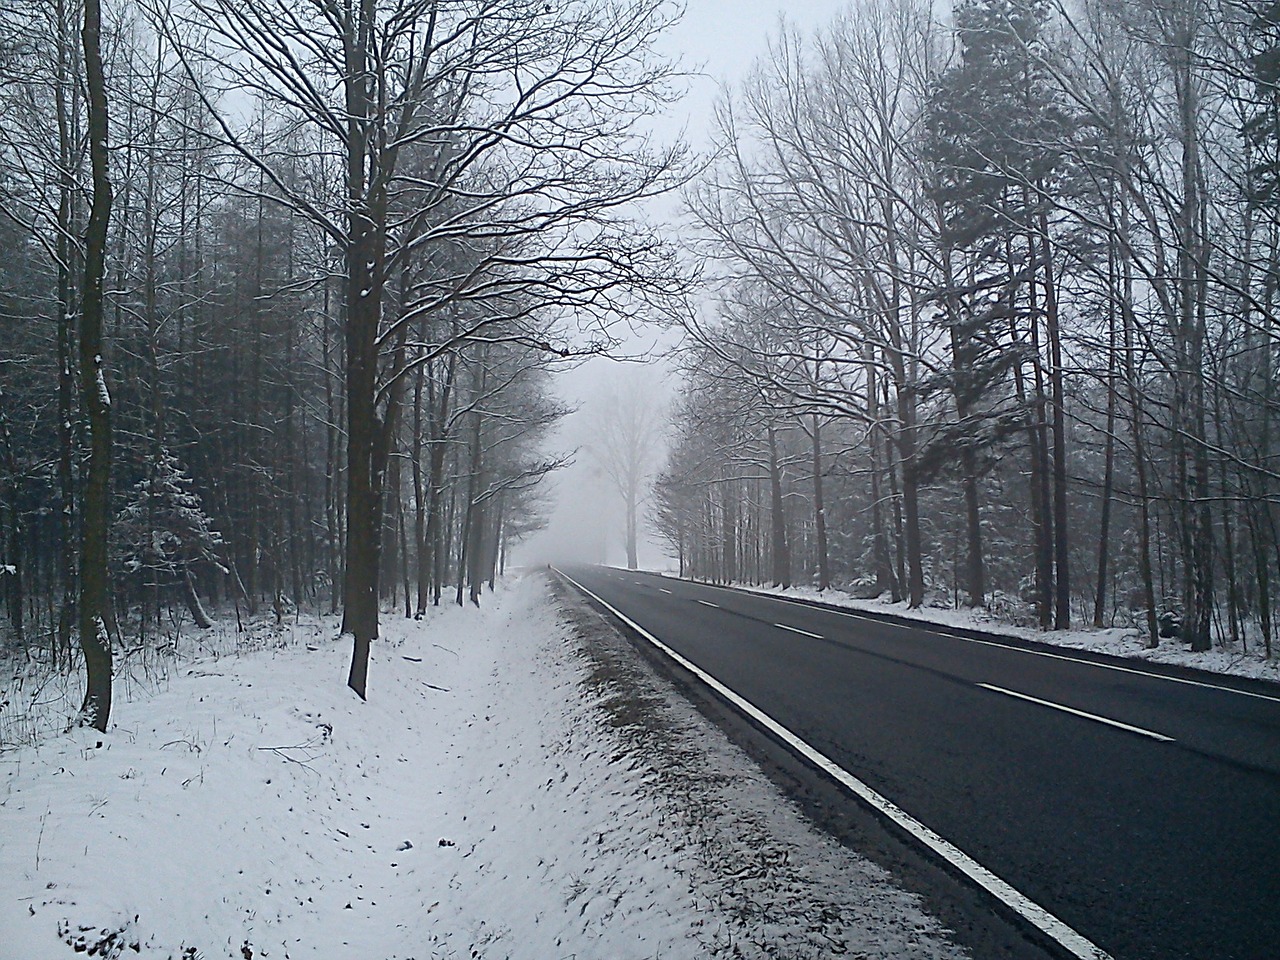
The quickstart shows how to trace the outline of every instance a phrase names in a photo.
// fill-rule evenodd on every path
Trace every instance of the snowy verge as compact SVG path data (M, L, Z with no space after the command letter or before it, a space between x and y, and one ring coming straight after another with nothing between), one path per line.
M875 614L885 614L932 624L980 631L985 633L1122 657L1280 683L1280 658L1267 659L1260 647L1244 649L1227 641L1206 652L1193 652L1178 640L1163 640L1155 649L1147 648L1138 629L1121 627L1047 631L1011 624L988 611L931 607L910 609L905 602L894 603L884 599L861 599L836 589L821 591L813 587L782 588L735 583L731 589L808 601ZM654 569L646 572L674 579L682 579L668 570Z
M187 663L159 693L119 701L108 734L79 730L0 753L0 960L46 960L76 956L252 960L256 958L471 958L825 956L798 902L835 879L860 899L855 924L833 913L820 934L864 947L862 956L960 957L918 905L869 865L829 867L800 884L787 847L735 844L738 805L755 819L778 814L767 793L744 799L737 767L714 767L719 798L703 816L693 812L651 736L638 734L627 690L606 679L538 575L487 598L486 610L446 608L417 623L388 615L371 664L368 703L345 689L348 643L326 637ZM804 893L777 897L779 870ZM789 930L796 949L769 950ZM743 951L743 931L752 931L756 949ZM684 766L706 769L692 756Z

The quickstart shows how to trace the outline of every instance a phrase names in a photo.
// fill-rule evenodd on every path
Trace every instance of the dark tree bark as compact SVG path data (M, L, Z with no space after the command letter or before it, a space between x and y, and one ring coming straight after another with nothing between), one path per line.
M78 114L78 84L73 83L74 37L65 3L60 0L57 11L58 51L55 103L59 140L59 195L57 253L58 293L57 353L58 373L58 435L59 535L60 539L59 568L62 590L55 648L63 658L70 654L72 625L76 617L75 505L76 501L74 415L75 288L72 237L77 233L76 215L77 195L75 179L77 153L75 119Z
M1038 330L1036 286L1033 282L1028 288L1029 302L1028 307L1032 380L1030 387L1026 384L1021 359L1014 364L1015 389L1021 405L1027 412L1027 427L1030 456L1030 505L1034 539L1035 603L1041 629L1049 629L1052 623L1053 537L1050 503L1048 450L1045 429L1045 399ZM1021 343L1014 312L1010 318L1010 338L1015 345ZM1012 263L1011 244L1006 244L1008 259Z
M892 602L897 603L902 599L901 578L896 575L890 552L882 499L882 478L883 474L879 390L872 346L866 345L866 370L869 429L870 464L869 462L873 550L873 559L875 570L875 593L877 597L888 589Z
M105 733L109 719L112 689L112 655L107 625L110 620L108 558L111 460L112 456L111 403L106 382L103 355L103 283L106 243L112 200L107 151L108 123L104 73L100 49L101 17L100 0L85 0L82 36L88 104L89 147L93 190L85 243L85 272L81 303L79 359L81 393L87 416L90 442L82 515L79 620L79 636L87 671L86 693L81 710L82 721Z
M821 437L821 426L818 414L813 414L811 424L812 458L814 493L814 510L817 557L818 590L826 590L830 585L830 576L823 482L823 463Z
M26 578L24 553L26 539L20 507L20 478L6 409L4 392L0 387L0 459L8 476L9 498L7 541L6 555L13 570L2 573L8 616L19 646L25 646L25 588Z
M467 562L465 566L465 576L470 602L478 608L485 568L486 528L488 513L488 500L487 495L488 479L484 455L484 431L483 416L478 409L474 416L474 426L471 451L471 475L474 483L468 509L468 522ZM484 386L482 382L477 398L483 395ZM463 578L460 570L460 586Z
M343 49L347 72L344 91L348 118L345 145L348 212L346 262L346 302L347 506L343 633L353 637L353 656L347 684L362 699L366 698L368 663L371 644L378 634L378 592L381 523L381 478L377 474L375 452L380 428L376 400L379 332L385 275L385 187L372 140L376 114L369 47L376 16L374 0L360 0L359 7L353 4L347 18Z
M778 454L776 432L771 422L767 427L767 437L769 461L771 536L771 552L772 562L771 571L773 586L791 587L791 560L786 528L781 482L781 470Z
M192 575L189 569L182 571L182 579L183 597L196 625L202 629L210 629L213 625L199 598Z
M910 397L910 388L906 383L904 364L901 352L896 348L890 352L891 365L895 372L898 425L897 444L901 469L903 527L905 540L907 600L910 608L918 608L923 604L924 588L922 549L919 509L919 486L916 470L917 443L914 404Z
M414 374L414 389L412 435L410 458L414 499L414 535L416 566L416 606L415 617L421 618L425 612L430 586L430 552L428 543L426 522L427 506L422 459L423 451L423 392L424 382L431 374L431 364L423 364ZM410 586L406 581L406 595ZM419 339L423 339L420 332Z
M1058 296L1050 246L1047 214L1042 211L1040 218L1040 243L1041 271L1044 283L1045 314L1049 353L1053 443L1053 491L1055 592L1054 597L1054 627L1058 630L1070 629L1070 585L1068 507L1067 494L1068 476L1066 456L1065 388L1059 319Z
M736 499L734 495L737 485L730 476L728 462L722 464L720 473L722 497L721 524L721 542L723 546L723 561L720 573L724 582L734 582L739 578L740 572L737 564L738 546L736 515Z
M1115 435L1118 394L1116 379L1117 347L1115 296L1113 292L1108 313L1108 353L1106 422L1104 444L1104 472L1098 548L1097 572L1093 620L1094 627L1101 628L1105 625L1108 594L1110 533L1114 494L1115 456ZM1108 288L1114 292L1118 284L1115 244L1113 239L1109 252Z
M966 586L969 607L976 608L986 606L986 579L981 520L981 508L978 485L978 459L968 435L969 422L973 411L974 391L967 382L974 359L975 349L970 337L962 336L957 311L951 249L947 245L942 254L944 288L947 292L945 302L954 369L953 393L958 419L964 431L965 441L960 452L962 485L966 517Z
M1122 365L1125 373L1130 410L1134 460L1140 521L1138 553L1140 577L1142 585L1148 648L1155 648L1159 642L1158 615L1151 558L1151 521L1144 420L1145 416L1142 388L1138 381L1138 370L1135 358L1135 320L1132 307L1133 283L1133 268L1130 257L1129 213L1127 204L1122 203L1120 214L1122 269L1121 317L1124 349Z

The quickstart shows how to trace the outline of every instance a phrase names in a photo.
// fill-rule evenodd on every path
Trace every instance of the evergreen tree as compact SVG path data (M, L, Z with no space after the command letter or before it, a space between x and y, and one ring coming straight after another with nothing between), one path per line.
M926 110L926 158L932 166L931 193L944 210L943 241L951 246L968 248L998 262L1008 257L1005 240L1011 232L1026 234L1041 207L1040 194L1029 188L1049 183L1062 160L1061 135L1067 126L1061 100L1044 64L1046 46L1042 36L1050 7L1044 0L963 0L955 10L955 28L960 50L960 60L940 77Z
M1253 15L1249 23L1250 46L1254 52L1247 63L1255 92L1255 106L1245 121L1242 132L1250 162L1247 171L1247 198L1254 207L1274 207L1280 204L1280 2L1266 0L1248 5Z
M156 589L175 584L183 588L184 597L197 624L207 629L211 624L199 601L192 577L192 566L202 561L219 566L218 552L224 541L204 511L200 498L192 489L193 483L168 451L162 449L152 466L152 475L136 484L128 501L117 517L114 531L121 567L126 574L141 580L143 586Z
M1041 623L1050 626L1057 564L1055 624L1062 629L1070 622L1065 522L1055 524L1050 514L1065 514L1066 477L1061 357L1054 272L1050 249L1048 199L1058 186L1070 126L1046 62L1050 54L1044 35L1051 7L1045 0L963 0L954 12L960 60L941 76L925 109L926 187L937 208L942 281L936 296L951 342L952 368L949 374L959 422L954 430L943 430L938 441L959 447L968 519L970 603L981 605L984 586L977 478L981 469L981 448L1010 432L993 426L1009 422L985 400L1011 369L1027 424L1036 564L1036 597ZM1043 321L1049 356L1047 365L1041 355L1040 326ZM933 451L924 460L943 463L947 451ZM1052 442L1047 427L1051 393L1054 429ZM1031 363L1031 376L1024 380L1022 365ZM964 263L962 276L954 264Z

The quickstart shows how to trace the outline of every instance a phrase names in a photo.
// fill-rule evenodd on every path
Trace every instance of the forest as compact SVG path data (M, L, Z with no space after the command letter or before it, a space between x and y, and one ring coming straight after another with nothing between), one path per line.
M665 0L551 4L526 0L204 0L136 3L105 0L9 0L0 6L0 564L5 647L22 661L87 676L81 720L106 729L115 661L170 635L175 616L205 626L211 608L242 619L307 609L340 612L354 648L348 684L363 698L381 608L419 616L429 604L478 602L516 543L544 520L540 481L566 459L543 442L567 409L550 388L554 368L607 350L632 316L683 295L675 254L638 213L643 202L678 183L684 150L652 146L641 122L674 96L673 69L652 46L679 11Z
M816 34L783 26L746 82L719 102L713 160L688 193L691 239L713 292L709 309L684 313L683 388L674 413L669 461L655 488L654 523L687 575L717 580L846 587L907 604L986 607L995 615L1052 630L1083 624L1136 627L1149 645L1181 641L1198 651L1224 640L1272 655L1280 562L1277 280L1280 200L1280 4L1247 0L958 0L949 18L921 0L858 0Z
M974 606L1045 629L1121 625L1201 651L1226 640L1272 654L1280 563L1280 326L1280 3L1240 0L959 0L948 10L921 0L856 0L817 32L782 23L744 83L722 91L707 153L653 136L651 123L678 104L685 68L661 52L681 5L658 0L0 0L0 636L7 658L84 680L83 722L105 729L119 659L164 642L177 621L336 613L353 645L348 685L363 698L380 616L418 616L440 602L479 604L517 544L547 520L547 479L571 458L548 441L570 409L555 389L556 370L617 350L637 323L670 327L681 385L665 426L651 423L657 400L638 393L612 413L593 454L625 503L628 565L646 522L687 577L846 589L910 605ZM678 226L649 215L655 197L682 198ZM665 429L666 465L650 464Z

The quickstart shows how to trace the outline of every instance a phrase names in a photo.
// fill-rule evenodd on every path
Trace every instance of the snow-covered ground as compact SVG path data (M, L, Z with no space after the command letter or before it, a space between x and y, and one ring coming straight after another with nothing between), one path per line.
M816 957L848 952L861 957L963 957L912 896L897 889L882 871L815 832L735 747L669 690L593 612L552 598L545 578L533 575L499 593L484 610L446 608L419 624L388 615L371 665L369 702L360 702L344 686L349 651L329 620L284 630L273 643L241 644L236 653L191 659L154 690L137 690L116 704L111 731L40 736L0 753L0 960L39 960L77 955L194 958L493 958Z
M1260 644L1251 644L1246 650L1223 639L1210 652L1191 652L1187 645L1176 639L1165 639L1154 649L1147 648L1138 629L1121 627L1106 629L1089 628L1060 631L1048 631L1012 624L988 611L925 606L912 611L905 602L893 603L886 599L861 599L836 589L820 591L813 587L800 586L788 588L735 584L737 589L822 603L864 612L888 614L934 624L971 629L1053 645L1160 663L1173 664L1213 672L1280 682L1280 657L1266 658ZM675 576L670 570L657 569L650 571L666 576Z

